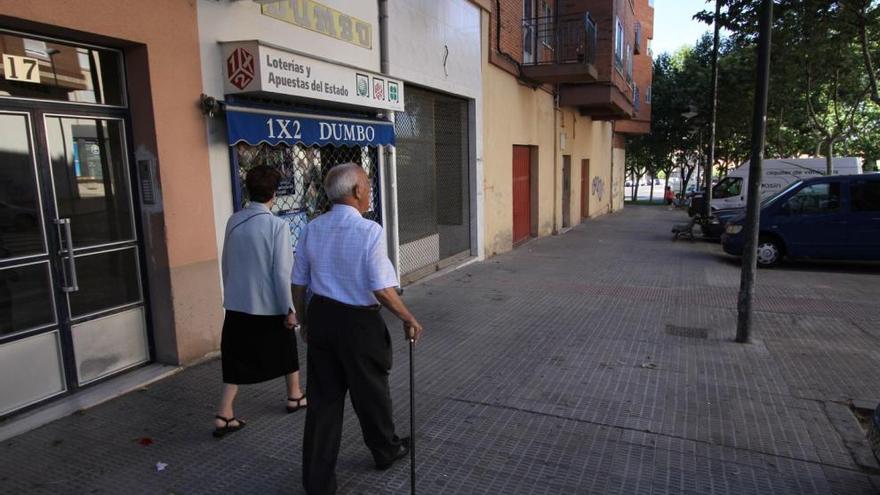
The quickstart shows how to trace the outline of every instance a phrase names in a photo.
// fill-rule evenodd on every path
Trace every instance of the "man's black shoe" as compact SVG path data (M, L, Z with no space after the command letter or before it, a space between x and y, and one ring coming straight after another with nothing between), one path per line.
M376 470L384 471L388 469L397 461L404 458L409 454L410 448L410 437L405 437L401 439L400 449L398 453L388 461L384 463L377 463L375 466Z

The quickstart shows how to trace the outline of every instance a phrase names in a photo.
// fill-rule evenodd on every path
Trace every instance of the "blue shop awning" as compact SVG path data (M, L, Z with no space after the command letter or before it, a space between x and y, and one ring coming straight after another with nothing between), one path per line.
M380 120L299 114L244 107L234 107L230 105L226 110L229 145L234 145L243 142L253 145L264 143L275 145L282 143L289 145L300 144L306 146L319 145L373 146L394 144L394 124Z

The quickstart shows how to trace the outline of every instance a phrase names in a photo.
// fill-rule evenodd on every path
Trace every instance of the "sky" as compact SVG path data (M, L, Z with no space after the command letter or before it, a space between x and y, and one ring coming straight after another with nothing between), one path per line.
M711 26L692 19L693 15L702 10L714 10L714 2L708 3L704 0L655 0L654 36L652 43L652 48L655 56L664 52L671 53L684 45L693 45L703 33L710 30Z

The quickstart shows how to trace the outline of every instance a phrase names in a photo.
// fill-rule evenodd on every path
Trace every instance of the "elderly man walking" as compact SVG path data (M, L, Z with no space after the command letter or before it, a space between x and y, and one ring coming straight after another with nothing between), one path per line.
M388 378L392 363L391 339L379 309L384 306L403 321L405 337L418 340L422 328L396 293L397 277L388 257L384 230L380 225L361 216L369 209L372 192L369 179L361 167L352 162L331 168L324 182L327 194L334 204L333 209L309 223L298 243L292 277L294 306L300 319L303 338L308 342L308 406L303 445L303 484L308 494L333 494L337 488L335 468L341 440L345 396L347 390L360 423L364 440L371 452L377 469L384 470L409 453L409 437L399 438L395 432ZM307 287L313 294L307 309L305 300Z

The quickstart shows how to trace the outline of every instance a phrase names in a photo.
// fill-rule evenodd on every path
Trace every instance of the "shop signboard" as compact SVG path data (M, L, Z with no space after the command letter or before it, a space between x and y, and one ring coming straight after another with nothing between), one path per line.
M366 119L351 119L326 116L304 115L251 108L227 107L226 115L229 144L233 146L241 142L256 145L264 143L274 146L280 144L314 146L332 145L337 146L377 146L394 144L394 127L390 122Z
M332 63L297 53L268 46L256 41L222 43L225 74L224 82L226 94L242 94L283 95L374 109L404 111L404 90L402 81L382 75Z
M368 22L337 10L313 0L280 0L273 2L262 4L261 11L263 15L328 36L335 39L353 44L362 48L372 49L372 25Z

